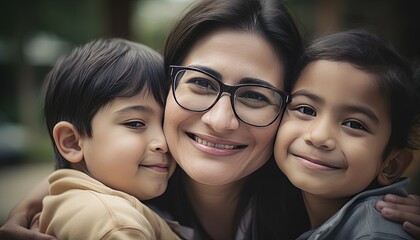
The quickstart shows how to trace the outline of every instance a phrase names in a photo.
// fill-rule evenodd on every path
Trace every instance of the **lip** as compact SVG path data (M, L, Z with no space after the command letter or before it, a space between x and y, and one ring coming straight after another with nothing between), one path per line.
M198 149L203 152L214 155L223 156L234 154L238 152L247 147L247 145L228 140L206 135L200 134L186 133L193 145Z
M295 157L300 164L308 168L316 170L327 171L329 171L338 170L342 168L333 164L327 163L325 162L327 161L321 161L321 160L305 156L295 155L296 154L292 155Z
M169 164L162 163L160 164L150 164L144 165L146 164L140 164L139 167L147 168L148 169L163 173L165 173L169 172Z

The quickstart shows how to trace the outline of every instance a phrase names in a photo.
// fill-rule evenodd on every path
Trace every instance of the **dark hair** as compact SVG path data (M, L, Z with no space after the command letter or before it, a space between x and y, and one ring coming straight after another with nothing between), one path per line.
M268 41L274 48L278 57L281 58L285 73L284 78L286 82L291 78L296 61L303 49L303 45L300 33L292 17L282 1L274 0L202 0L195 3L176 24L170 33L165 46L164 53L165 72L169 74L169 65L174 64L180 65L195 43L211 31L222 28L258 34ZM299 190L292 192L291 188L295 189L278 168L272 157L263 167L248 176L239 200L234 224L235 230L240 224L240 220L248 210L250 202L254 203L252 210L255 216L247 227L246 239L289 239L296 238L309 224ZM186 174L178 167L168 186L167 190L161 197L154 199L151 203L169 212L182 224L195 228L197 234L203 238L209 238L194 213L193 208L186 194L182 180Z
M61 121L71 122L82 136L92 137L92 129L91 122L93 117L99 110L119 97L131 97L143 91L147 94L151 94L163 108L166 98L168 86L163 69L163 61L161 55L146 46L121 39L100 39L94 40L74 49L67 55L60 58L46 77L44 84L45 89L44 112L47 127L50 137L54 143L52 132L55 125ZM53 144L56 163L56 168L70 168L70 164L60 154L55 144Z
M197 2L177 23L172 29L166 41L164 52L165 71L169 74L169 65L173 64L180 65L195 42L214 29L221 28L228 28L234 30L260 34L264 38L272 45L283 62L285 73L285 81L289 80L294 69L296 61L303 49L303 44L300 32L292 16L282 2L278 0L202 0Z
M351 64L362 71L372 74L375 78L376 83L379 89L388 105L392 131L391 135L383 154L384 160L394 148L404 148L419 149L419 137L418 132L420 129L419 117L420 111L419 100L419 94L410 64L395 50L391 44L382 38L364 29L356 29L347 31L333 34L316 39L307 47L298 63L295 80L297 80L301 71L312 62L320 60L325 60L339 62L346 62ZM290 85L286 86L286 90L290 92L294 83L290 82Z

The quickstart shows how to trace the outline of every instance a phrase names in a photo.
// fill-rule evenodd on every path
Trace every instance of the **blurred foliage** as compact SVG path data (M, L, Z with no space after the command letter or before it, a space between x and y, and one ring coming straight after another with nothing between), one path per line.
M144 0L138 2L136 6L139 10L134 13L132 17L132 23L131 30L133 38L134 39L149 46L162 53L165 40L171 27L174 22L174 18L178 17L189 2L166 1L163 5L162 1L150 0Z
M103 14L104 10L100 0L90 0L78 1L84 4L77 4L73 1L41 0L43 1L36 0L37 3L42 2L38 8L41 14L38 16L40 28L48 32L55 32L59 37L72 40L74 42L82 43L92 38L101 36L104 33L102 24L103 20Z
M84 42L94 37L101 36L103 32L102 24L103 20L103 1L99 0L78 0L74 1L64 0L39 0L35 1L29 0L18 0L14 1L0 1L0 36L3 38L8 38L16 35L17 25L23 21L27 28L29 35L34 34L40 31L55 33L58 37L78 43Z
M416 0L371 0L367 1L361 0L317 0L313 1L299 0L290 0L285 2L302 25L307 41L321 34L355 28L366 28L380 35L392 43L403 55L412 60L419 66L420 52L420 17L419 13L420 7L420 1Z
M0 1L0 39L1 43L0 54L0 72L3 86L0 92L0 110L3 120L15 122L22 122L22 117L19 112L19 102L18 95L19 89L17 77L21 69L22 56L20 56L20 51L25 51L25 46L20 43L25 44L32 38L41 33L47 33L72 45L85 42L93 38L103 35L102 21L103 5L103 1L99 0L71 1L39 0L35 1L27 0L17 0L15 1ZM33 72L35 91L39 88L44 77L51 65L42 66L30 66ZM39 104L32 107L39 109ZM69 49L61 49L63 53ZM42 117L40 113L38 117Z

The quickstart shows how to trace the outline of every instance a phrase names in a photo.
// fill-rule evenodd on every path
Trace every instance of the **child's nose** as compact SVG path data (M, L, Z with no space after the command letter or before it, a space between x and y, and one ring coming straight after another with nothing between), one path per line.
M327 120L329 119L321 119L323 118L313 121L312 123L306 134L305 138L305 142L317 148L319 148L325 150L331 150L335 148L336 142L334 136L334 130L333 125Z
M168 148L165 136L162 129L155 131L152 136L153 136L153 138L150 144L150 147L152 151L157 152L166 153L168 152Z

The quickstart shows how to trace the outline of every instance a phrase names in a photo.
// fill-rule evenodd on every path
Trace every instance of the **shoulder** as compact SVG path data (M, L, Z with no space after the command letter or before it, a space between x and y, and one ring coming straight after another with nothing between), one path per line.
M401 224L385 219L374 207L375 203L383 196L378 195L376 196L371 196L366 198L360 199L353 204L344 209L341 210L320 227L313 235L317 235L324 231L329 233L328 237L354 239L412 239L403 229Z
M99 236L116 235L120 236L123 234L139 236L145 236L146 239L154 239L153 229L146 217L140 212L128 201L120 197L100 193L90 190L71 190L59 195L49 196L44 200L44 206L40 222L41 228L50 233L54 232L54 235L65 234L62 236L69 236L74 239L91 239L91 237L98 238ZM78 231L66 231L71 229L78 229Z

